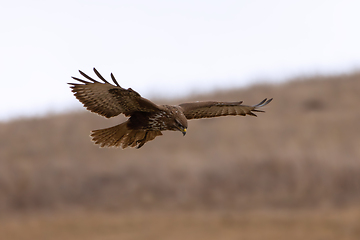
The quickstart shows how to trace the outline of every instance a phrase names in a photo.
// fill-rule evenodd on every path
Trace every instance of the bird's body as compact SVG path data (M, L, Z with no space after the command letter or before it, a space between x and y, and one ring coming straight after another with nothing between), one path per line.
M159 106L159 111L147 113L148 112L136 112L129 118L129 122L130 126L134 129L151 130L158 130L162 131L167 130L171 130L172 125L169 125L169 120L177 118L177 121L181 122L180 126L181 125L187 128L187 122L186 118L182 113L181 109L179 107L166 105ZM177 130L176 128L172 130Z
M91 137L94 142L102 147L135 147L140 148L147 142L152 140L156 137L162 135L161 131L169 130L176 131L181 131L185 136L188 126L187 119L207 118L230 115L248 115L257 116L252 112L264 112L257 108L267 105L272 99L265 99L259 104L252 106L242 105L242 102L200 102L184 103L177 106L163 105L158 105L142 97L136 92L130 88L126 89L120 87L112 73L111 77L116 86L111 84L100 75L98 71L94 68L94 72L104 83L98 82L80 71L80 74L92 82L85 81L75 77L72 78L84 84L73 83L69 83L76 98L90 111L108 118L123 114L130 119L120 124L109 128L92 131Z

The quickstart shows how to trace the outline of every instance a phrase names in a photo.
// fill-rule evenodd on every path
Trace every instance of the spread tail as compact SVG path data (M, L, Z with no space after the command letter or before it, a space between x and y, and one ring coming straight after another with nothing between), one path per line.
M139 148L143 146L147 142L152 140L156 137L162 135L161 131L155 131L137 130L129 129L127 125L128 121L124 122L124 123L108 128L96 130L93 130L91 134L92 139L95 143L100 145L100 147L117 147L121 146L124 150L127 147L134 147Z

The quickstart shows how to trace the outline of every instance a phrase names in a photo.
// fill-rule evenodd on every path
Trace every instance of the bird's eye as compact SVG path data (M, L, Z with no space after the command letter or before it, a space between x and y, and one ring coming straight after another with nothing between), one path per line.
M182 127L182 124L177 120L175 120L176 125L180 127Z

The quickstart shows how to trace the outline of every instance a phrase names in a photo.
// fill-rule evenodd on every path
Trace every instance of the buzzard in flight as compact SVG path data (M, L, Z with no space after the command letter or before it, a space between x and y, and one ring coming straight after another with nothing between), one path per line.
M133 147L140 148L147 142L152 140L156 137L162 135L161 131L167 130L180 131L185 135L187 130L187 119L209 118L230 115L248 115L257 116L252 112L263 112L260 108L270 103L273 99L265 99L258 104L253 106L242 105L242 101L236 102L213 102L215 101L183 103L176 106L164 105L157 105L147 99L141 97L140 94L130 88L126 89L120 86L111 72L111 77L116 86L110 83L102 77L98 71L94 68L95 75L104 82L100 82L93 79L81 71L79 71L81 75L91 81L86 81L75 77L71 77L81 83L69 83L75 96L84 106L88 110L108 118L123 114L130 119L118 125L108 128L96 130L92 131L91 136L93 141L103 147Z

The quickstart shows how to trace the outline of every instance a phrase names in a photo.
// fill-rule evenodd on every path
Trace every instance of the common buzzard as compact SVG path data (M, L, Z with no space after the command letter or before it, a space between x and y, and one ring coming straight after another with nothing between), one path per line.
M84 106L88 110L108 118L123 114L130 119L118 125L108 128L96 130L92 131L91 136L93 141L103 147L133 147L140 148L147 142L152 140L156 137L162 135L161 131L167 130L180 131L185 135L188 127L187 119L209 118L230 115L246 115L257 116L252 112L265 112L258 109L273 101L265 99L258 104L253 106L242 105L242 101L236 102L213 102L215 101L183 103L176 106L164 105L158 105L142 97L135 91L130 88L126 89L120 86L111 72L111 77L116 86L111 84L101 76L99 72L94 68L95 75L104 82L100 82L93 79L81 71L79 71L81 75L91 81L86 81L72 76L72 78L82 83L69 83L75 96Z

